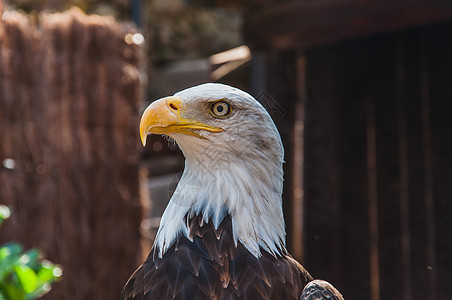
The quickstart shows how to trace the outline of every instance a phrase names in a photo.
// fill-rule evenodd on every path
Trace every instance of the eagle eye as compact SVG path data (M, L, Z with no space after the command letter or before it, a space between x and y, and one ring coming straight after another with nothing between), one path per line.
M226 117L230 115L232 111L231 106L230 104L224 101L220 100L211 104L210 109L211 113L216 117Z

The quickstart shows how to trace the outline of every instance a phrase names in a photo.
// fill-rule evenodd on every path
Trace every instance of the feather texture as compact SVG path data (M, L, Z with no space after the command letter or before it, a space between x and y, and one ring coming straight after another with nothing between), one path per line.
M298 299L304 287L312 278L304 268L286 253L280 257L276 257L263 250L262 255L258 258L251 253L240 243L236 247L233 239L231 218L226 216L216 230L212 222L204 223L202 216L196 216L188 220L190 232L193 237L193 242L181 235L174 245L160 258L157 249L153 249L144 264L131 276L124 289L121 298L125 300L172 299L251 299L255 300Z
M326 281L320 280L313 280L307 284L302 293L300 300L343 300L343 296L341 294L336 288Z

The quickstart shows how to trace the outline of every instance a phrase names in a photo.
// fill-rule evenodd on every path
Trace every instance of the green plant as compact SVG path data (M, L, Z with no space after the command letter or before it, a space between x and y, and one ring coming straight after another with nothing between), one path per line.
M23 247L17 243L8 243L0 247L0 300L25 300L34 299L44 295L51 289L51 283L62 276L62 271L61 267L49 261L43 259L39 250L35 249L24 251ZM0 204L0 224L11 215L8 207Z

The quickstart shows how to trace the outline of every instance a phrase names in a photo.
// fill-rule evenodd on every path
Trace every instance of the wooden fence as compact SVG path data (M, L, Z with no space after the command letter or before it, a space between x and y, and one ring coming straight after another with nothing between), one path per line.
M137 265L140 248L139 228L141 216L138 191L138 145L139 47L126 41L125 35L135 33L132 26L119 24L109 17L87 16L75 9L67 12L29 17L16 12L6 12L0 22L0 164L0 203L10 205L13 217L0 228L0 243L13 240L21 242L27 247L37 247L43 250L47 258L62 265L64 273L61 282L56 283L46 299L117 299L124 283Z
M262 87L284 108L284 117L275 120L282 134L286 150L284 205L287 224L289 249L315 277L331 281L342 291L346 299L449 299L452 274L452 175L452 23L438 25L366 37L308 49L268 50L259 52Z

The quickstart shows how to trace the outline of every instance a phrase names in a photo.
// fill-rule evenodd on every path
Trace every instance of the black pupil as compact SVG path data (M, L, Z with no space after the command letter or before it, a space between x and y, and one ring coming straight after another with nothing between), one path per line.
M217 107L217 111L221 113L224 109L225 108L221 105L218 105Z

